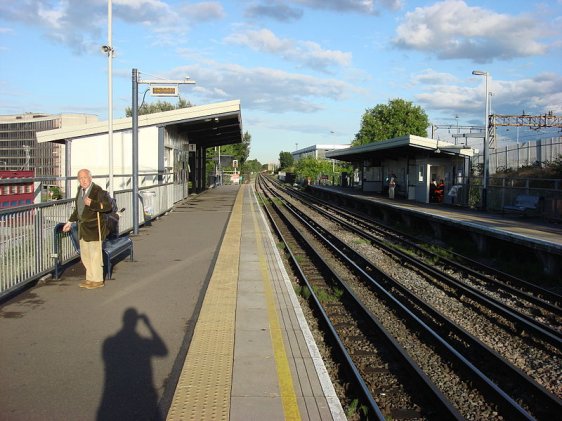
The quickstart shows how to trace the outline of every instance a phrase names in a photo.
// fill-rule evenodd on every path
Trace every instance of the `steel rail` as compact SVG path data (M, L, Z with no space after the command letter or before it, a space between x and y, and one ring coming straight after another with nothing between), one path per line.
M543 306L558 315L562 315L562 307L559 306L562 302L562 295L556 293L545 289L539 286L497 269L483 264L453 251L449 251L456 258L467 263L463 264L431 252L419 246L415 243L415 239L407 234L400 232L400 236L409 237L410 239L401 239L400 241L407 243L411 246L452 266L474 273L485 276L487 281L495 284L502 288L510 288L510 291L514 294ZM382 231L380 227L381 226L394 231L394 229L365 215L335 204L317 197L311 194L285 188L286 191L296 194L302 197L307 197L307 201L314 201L330 208L335 209L352 216L361 223L369 226L374 230L384 233L389 236L388 232ZM491 275L496 276L499 280L494 279L482 273L483 271ZM472 267L466 265L468 264L472 265Z
M322 263L325 270L330 271L334 279L345 289L347 293L353 300L364 315L376 328L379 335L385 338L385 341L393 348L396 353L405 364L405 368L426 386L425 394L430 396L431 400L438 405L436 409L439 414L449 419L463 419L456 409L433 383L396 340L386 330L369 310L364 307L356 296L339 276L332 271L329 266L311 245L304 239L299 231L294 228L281 211L276 203L272 203L272 206L276 208L279 215L284 220L288 227L293 229L293 234L298 236L307 246L310 252ZM360 374L352 360L348 354L336 331L313 291L312 286L303 272L298 261L291 252L294 264L302 275L324 317L332 332L336 335L344 353L360 379L362 384L364 384ZM289 244L284 240L288 250L291 250ZM372 396L366 385L368 396ZM275 223L276 230L279 229Z
M370 412L375 415L378 420L384 421L385 418L373 397L368 387L362 378L334 327L313 290L312 286L300 265L292 250L270 211L261 193L256 188L256 192L264 204L262 206L274 230L285 246L294 268L298 273L299 277L307 286L311 294L313 305L321 317L321 321L329 333L330 341L334 345L347 368L346 375L352 377L356 385L356 387L363 397L363 401L368 405Z
M356 273L369 280L379 293L386 298L388 303L393 305L399 312L411 322L416 325L420 332L422 332L433 339L435 343L440 345L441 350L472 374L473 378L492 396L495 403L504 410L506 414L514 419L534 419L525 410L502 389L499 387L487 376L422 320L388 291L376 280L328 239L311 225L306 219L294 211L294 207L281 198L284 203L293 213L294 217L299 219L303 225L307 226L311 232L327 246L333 250L334 254L338 256L350 266Z
M526 392L523 396L529 406L533 408L533 412L540 415L545 419L555 413L562 413L562 402L555 396L518 368L513 365L472 335L457 325L414 294L401 284L393 280L391 276L372 265L368 260L329 233L325 232L328 239L335 244L338 250L351 254L350 259L356 263L362 265L365 272L373 272L393 285L391 287L397 289L411 301L432 316L425 318L426 323L431 323L435 329L439 329L443 332L440 336L449 338L457 336L461 338L460 342L465 341L469 344L470 351L485 354L486 359L491 359L487 363L494 371L494 381L503 382L504 388L524 387ZM315 224L304 212L301 216L309 222ZM431 320L432 317L438 322L428 322L427 319ZM509 378L505 380L505 374L509 373Z
M401 259L422 270L436 278L448 284L452 284L483 305L489 306L509 320L520 325L520 330L531 330L539 337L551 344L558 347L562 347L562 334L556 330L542 323L538 322L531 317L519 312L503 303L482 293L476 289L461 282L449 275L437 270L421 261L379 239L357 227L360 222L356 220L356 225L335 217L324 210L315 208L319 213L345 227L360 236L367 239L388 252L398 255ZM548 309L561 310L560 308L551 305L549 303ZM471 274L476 277L480 274L472 270ZM532 296L524 294L523 298L527 299ZM541 300L537 305L544 305L544 301Z

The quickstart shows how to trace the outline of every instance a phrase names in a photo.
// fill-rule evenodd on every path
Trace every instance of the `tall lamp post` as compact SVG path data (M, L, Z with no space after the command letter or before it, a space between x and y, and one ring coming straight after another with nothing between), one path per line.
M484 71L479 70L471 71L473 75L481 76L485 76L485 116L484 121L485 125L484 142L484 166L483 177L482 200L482 207L485 211L487 208L487 192L489 173L489 136L488 132L489 116L489 96L488 83L489 73Z
M109 178L108 182L109 186L108 190L112 196L114 192L113 183L113 115L112 92L112 61L114 53L114 50L112 46L112 0L108 0L108 45L103 45L100 50L108 56L108 138L109 160L108 164L109 168Z

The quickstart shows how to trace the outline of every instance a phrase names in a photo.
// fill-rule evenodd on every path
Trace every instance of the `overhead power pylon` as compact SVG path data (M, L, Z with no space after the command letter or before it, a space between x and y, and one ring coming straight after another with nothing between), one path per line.
M562 116L555 115L551 112L543 115L528 115L524 114L520 115L505 115L493 114L489 116L489 146L495 150L496 145L496 127L528 127L532 129L537 130L544 128L562 128Z

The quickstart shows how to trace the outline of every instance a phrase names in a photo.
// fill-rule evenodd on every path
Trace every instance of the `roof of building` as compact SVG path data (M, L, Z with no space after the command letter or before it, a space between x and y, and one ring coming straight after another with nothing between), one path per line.
M343 149L331 151L326 153L326 157L337 159L342 161L355 162L375 157L380 159L389 158L396 158L400 156L410 156L414 153L424 150L431 154L440 154L470 157L474 154L473 148L463 145L457 145L435 139L411 135L410 135Z
M185 134L191 143L210 147L242 142L242 134L240 100L232 100L223 102L185 108L138 116L138 127L163 126L174 126L178 134ZM63 143L67 140L108 133L108 121L102 121L93 123L39 132L37 134L38 143L49 142ZM113 132L132 130L132 118L113 119Z
M89 123L96 122L98 119L97 115L92 114L78 113L46 114L48 113L22 113L24 114L6 115L0 115L0 124L24 124L44 122L45 121L58 120L63 126L68 125L84 124Z
M339 144L330 145L324 144L316 144L318 145L314 145L299 149L293 152L290 152L294 155L303 154L303 153L312 152L318 150L333 150L340 149L349 148L350 144L343 144L345 145Z

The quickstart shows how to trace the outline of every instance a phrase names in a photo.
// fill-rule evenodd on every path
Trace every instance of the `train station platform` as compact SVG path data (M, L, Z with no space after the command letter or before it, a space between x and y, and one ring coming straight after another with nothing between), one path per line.
M207 420L279 420L290 419L315 420L346 419L299 305L251 185L220 187L178 203L171 212L144 228L133 239L135 261L119 261L104 288L93 290L78 288L84 272L80 263L67 268L60 281L51 280L25 291L0 306L0 404L2 420Z
M504 248L518 249L520 251L527 251L544 268L544 272L554 279L560 279L562 272L562 224L548 221L537 217L525 217L516 215L493 213L446 204L424 203L402 199L391 199L380 194L368 193L350 187L310 186L313 192L323 197L345 203L352 208L352 201L363 202L376 214L388 223L399 220L409 226L424 224L431 228L435 238L446 240L448 235L458 236L471 239L482 255L488 255L492 252Z
M509 236L514 240L519 239L523 241L540 243L558 249L562 252L562 224L549 222L538 218L530 218L514 215L491 213L444 204L431 203L427 204L401 199L390 199L381 195L370 193L365 193L352 188L314 186L313 189L352 197L380 202L393 208L420 214L432 219L448 221L474 229L485 229L503 236Z

